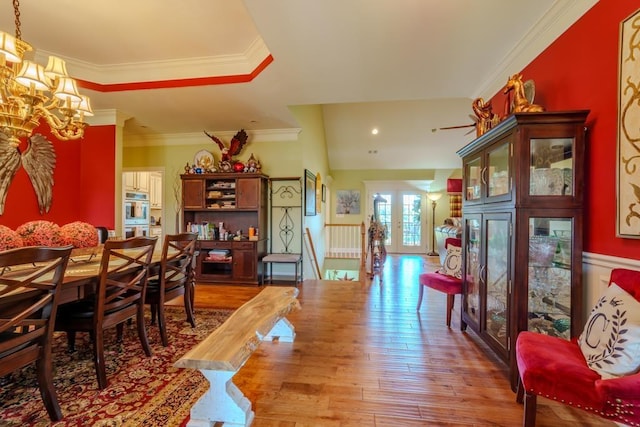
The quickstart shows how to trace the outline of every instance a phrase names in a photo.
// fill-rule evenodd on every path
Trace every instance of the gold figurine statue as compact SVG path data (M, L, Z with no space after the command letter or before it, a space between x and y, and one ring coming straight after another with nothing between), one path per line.
M477 98L472 103L472 108L476 116L474 119L476 122L475 126L476 128L476 136L479 137L497 125L500 121L500 117L492 111L491 102L485 102L483 98Z
M545 108L537 104L533 104L533 96L530 96L530 100L526 95L525 85L522 81L522 74L514 74L509 79L504 89L503 94L509 94L512 90L514 95L513 102L511 103L512 107L512 113L525 112L543 112Z

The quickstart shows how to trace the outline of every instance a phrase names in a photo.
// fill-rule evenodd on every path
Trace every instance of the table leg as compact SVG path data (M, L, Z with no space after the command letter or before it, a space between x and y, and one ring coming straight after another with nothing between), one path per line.
M223 426L238 426L247 427L251 425L254 417L254 413L251 409L251 403L243 394L231 380L236 371L217 371L201 369L202 374L206 377L210 384L210 386L206 393L195 403L191 410L190 419L186 427L212 427L218 422L223 422Z
M285 318L281 318L273 327L270 332L266 336L261 337L258 331L258 336L261 341L270 341L277 337L280 342L293 342L295 338L295 329L293 325Z

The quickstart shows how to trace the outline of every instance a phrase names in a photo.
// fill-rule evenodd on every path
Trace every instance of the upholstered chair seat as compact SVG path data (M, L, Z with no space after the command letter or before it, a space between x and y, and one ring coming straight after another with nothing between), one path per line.
M626 269L614 269L611 273L609 288L597 303L580 337L569 340L528 331L519 332L516 342L516 358L519 374L517 401L524 404L524 427L535 427L537 396L543 397L594 413L602 417L625 425L640 426L640 367L638 310L632 308L640 298L640 272ZM630 373L613 375L609 372L617 369L627 369ZM605 325L608 329L589 327L589 320L600 326ZM599 344L604 345L604 351L600 350ZM593 336L603 332L602 336Z
M455 294L462 294L461 265L460 251L461 245L461 239L457 238L447 238L446 243L447 253L442 268L438 271L430 273L424 273L419 275L419 294L417 308L418 311L421 306L424 294L424 286L447 294L447 315L446 324L449 328L451 324L451 314L454 303Z

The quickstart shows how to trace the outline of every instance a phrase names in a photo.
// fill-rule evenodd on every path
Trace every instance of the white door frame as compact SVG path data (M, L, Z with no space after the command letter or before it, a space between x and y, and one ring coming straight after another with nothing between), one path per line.
M387 251L391 253L419 253L423 254L427 252L427 243L430 237L428 226L428 215L426 191L411 182L405 181L365 181L366 203L363 204L366 208L365 224L368 225L373 214L373 199L376 193L391 193L398 197L403 193L412 193L421 195L421 208L420 212L421 224L421 241L419 246L413 247L402 246L401 241L402 231L399 226L391 233L392 239L391 244L386 246ZM392 222L398 225L401 220L397 217L401 214L401 205L394 203L392 215ZM420 184L425 183L420 180ZM399 234L396 230L400 230Z

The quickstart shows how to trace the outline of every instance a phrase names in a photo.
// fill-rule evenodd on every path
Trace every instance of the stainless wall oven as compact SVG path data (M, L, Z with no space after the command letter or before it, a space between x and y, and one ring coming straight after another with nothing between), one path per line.
M150 213L149 196L147 193L127 192L125 193L124 214L124 222L125 226L149 226L150 220Z
M145 237L150 236L149 226L131 225L126 225L124 228L124 238L139 237L141 236Z

